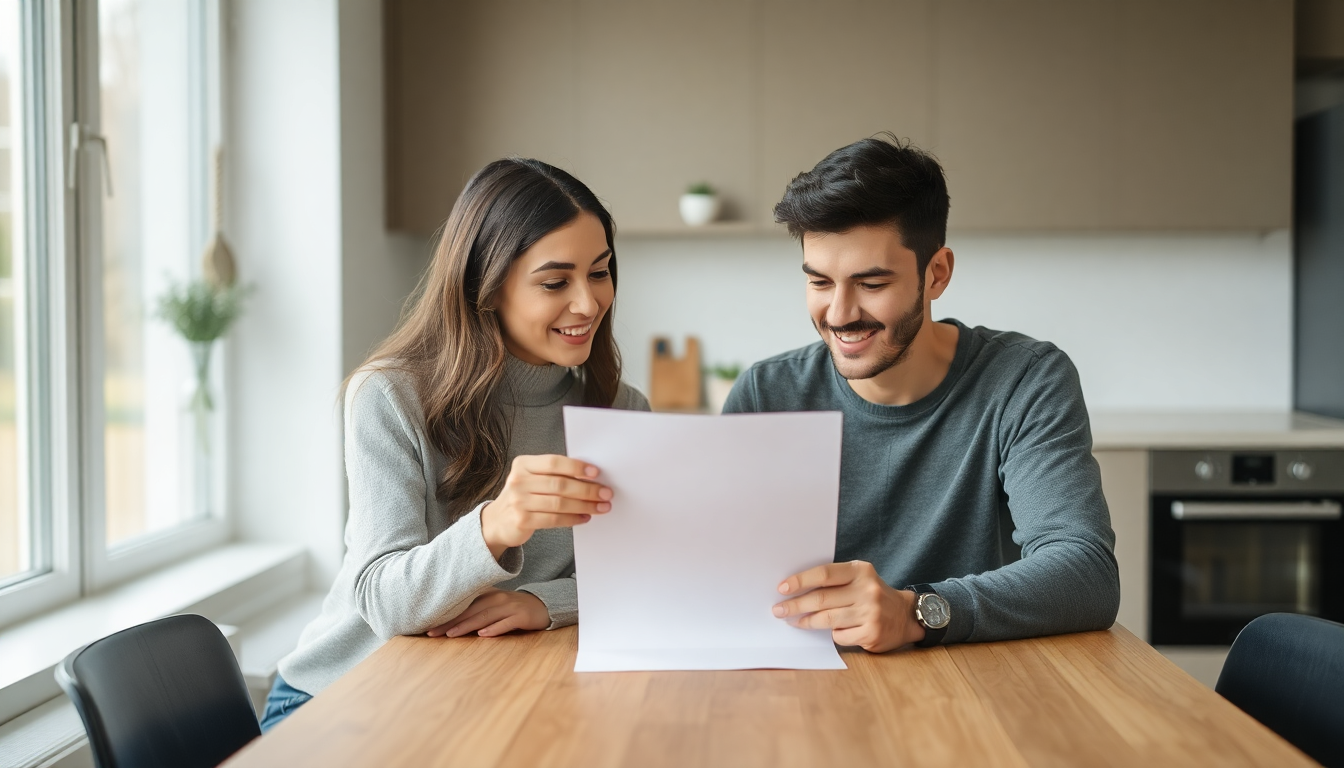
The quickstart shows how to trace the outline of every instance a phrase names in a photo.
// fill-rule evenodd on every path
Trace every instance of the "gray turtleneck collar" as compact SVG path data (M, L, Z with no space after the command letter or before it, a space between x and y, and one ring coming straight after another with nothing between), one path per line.
M576 377L570 368L552 364L538 366L527 363L510 354L506 354L504 385L501 392L502 400L510 404L531 407L550 405L562 399L576 383Z

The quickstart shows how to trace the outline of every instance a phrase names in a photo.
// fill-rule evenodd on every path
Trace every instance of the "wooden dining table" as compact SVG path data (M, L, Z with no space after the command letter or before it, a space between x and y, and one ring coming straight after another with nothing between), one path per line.
M484 638L396 637L268 733L227 761L229 768L260 766L845 766L1308 766L1315 762L1211 690L1199 683L1118 624L1109 630L1022 640L903 650L878 655L842 648L846 671L776 670L574 673L578 636L575 628Z

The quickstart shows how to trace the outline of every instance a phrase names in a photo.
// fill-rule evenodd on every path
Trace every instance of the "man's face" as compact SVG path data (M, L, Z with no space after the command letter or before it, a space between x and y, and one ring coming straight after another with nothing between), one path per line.
M836 370L847 380L870 379L902 362L925 321L924 291L915 253L902 244L898 231L888 226L863 226L839 234L810 233L803 236L803 270L808 279L807 302L813 324L830 350Z

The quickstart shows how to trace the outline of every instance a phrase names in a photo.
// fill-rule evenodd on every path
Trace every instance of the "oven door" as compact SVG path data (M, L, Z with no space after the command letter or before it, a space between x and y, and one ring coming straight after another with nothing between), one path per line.
M1229 645L1241 629L1254 618L1267 613L1286 612L1318 616L1336 621L1344 620L1344 530L1340 499L1278 497L1266 498L1154 495L1151 500L1150 642L1155 645Z

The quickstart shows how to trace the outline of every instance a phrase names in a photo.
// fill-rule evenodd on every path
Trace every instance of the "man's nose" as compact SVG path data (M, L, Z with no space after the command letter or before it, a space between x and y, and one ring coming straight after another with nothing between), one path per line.
M834 293L832 301L826 312L825 320L830 326L837 327L842 326L860 319L861 313L852 291L839 286Z

